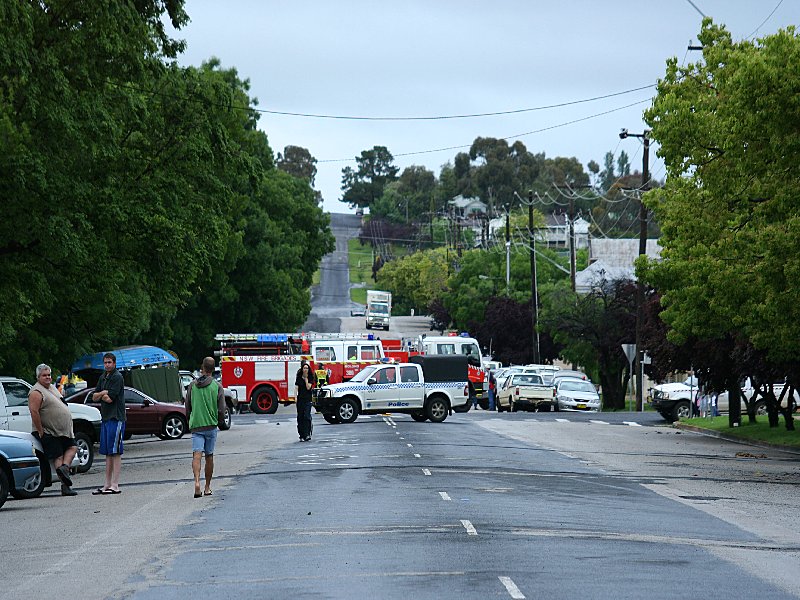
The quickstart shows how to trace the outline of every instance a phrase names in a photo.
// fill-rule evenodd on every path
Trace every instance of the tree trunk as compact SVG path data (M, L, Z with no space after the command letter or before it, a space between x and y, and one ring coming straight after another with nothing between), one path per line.
M784 417L786 429L790 432L795 430L793 415L794 407L793 405L794 389L791 385L787 384L784 387L778 400L778 408L780 412ZM786 409L782 408L783 398L787 398L787 404Z
M741 424L741 391L737 378L732 378L726 383L728 383L727 387L729 391L729 427L734 427Z

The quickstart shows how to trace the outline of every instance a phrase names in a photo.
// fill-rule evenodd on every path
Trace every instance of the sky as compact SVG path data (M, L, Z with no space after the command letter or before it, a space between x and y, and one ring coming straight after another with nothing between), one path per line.
M477 136L521 140L530 152L577 158L584 166L592 159L602 166L605 153L626 151L633 169L642 169L642 144L637 138L619 139L620 128L639 134L647 127L642 118L670 56L685 64L700 59L700 53L686 49L696 42L703 14L726 26L735 40L767 35L800 21L800 0L521 0L405 0L401 2L344 0L185 0L191 22L172 36L188 42L180 63L197 66L213 56L247 80L262 112L258 127L266 133L275 155L289 145L306 147L318 161L315 188L321 191L326 212L354 212L340 200L342 168L356 166L354 158L376 145L387 146L399 168L422 164L438 176L441 166L469 147ZM663 163L653 151L649 168L654 179L665 178ZM507 112L522 111L504 115L439 119L421 118ZM274 113L295 113L371 119L322 118ZM400 117L405 120L377 120Z

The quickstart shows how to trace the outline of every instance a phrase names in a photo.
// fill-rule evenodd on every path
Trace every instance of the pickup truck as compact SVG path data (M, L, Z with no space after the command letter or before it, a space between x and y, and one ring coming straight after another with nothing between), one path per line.
M413 356L408 363L392 364L378 364L367 366L347 382L323 386L317 390L313 402L317 412L321 413L328 423L352 423L360 414L407 413L417 422L429 421L437 423L444 421L451 410L466 405L469 401L469 388L466 356Z
M551 411L555 401L555 388L551 385L545 385L542 374L534 373L516 373L505 379L497 393L497 408L498 412L508 411L515 412L521 407L536 410Z
M32 422L28 405L28 393L32 387L28 382L14 377L0 376L0 430L8 430L29 433L33 431ZM69 409L72 415L75 438L78 449L77 454L78 463L76 468L80 472L87 472L92 465L94 457L94 444L99 442L101 418L99 410L90 406L69 404Z

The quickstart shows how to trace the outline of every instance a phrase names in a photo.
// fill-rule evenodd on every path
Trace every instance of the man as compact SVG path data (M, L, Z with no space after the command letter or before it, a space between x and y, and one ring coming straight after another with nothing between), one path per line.
M52 382L51 368L45 364L39 364L36 369L36 383L28 394L28 404L34 429L33 434L39 438L48 459L53 461L55 472L61 482L61 495L66 496L74 496L78 493L71 489L72 483L69 467L77 451L77 447L74 437L72 417L68 407L62 400L61 394Z
M316 378L307 360L301 360L301 366L296 375L296 398L297 420L297 430L301 442L307 442L311 440L313 428L311 409L312 407L312 391L316 383Z
M496 388L496 380L494 374L494 370L490 370L488 376L488 388L489 410L494 412L495 408Z
M123 377L116 368L116 356L110 352L103 355L104 372L98 382L92 397L94 401L100 402L101 420L100 453L106 455L105 468L105 479L104 486L93 491L92 495L108 495L121 493L119 483L126 416L124 397L124 386Z
M217 435L218 423L225 418L226 405L222 386L214 379L215 361L214 357L204 357L201 368L201 376L190 384L187 393L185 404L190 431L192 435L192 450L193 454L192 467L194 478L194 498L212 495L211 484L214 466L214 452ZM201 458L205 453L205 488L201 494L200 481Z

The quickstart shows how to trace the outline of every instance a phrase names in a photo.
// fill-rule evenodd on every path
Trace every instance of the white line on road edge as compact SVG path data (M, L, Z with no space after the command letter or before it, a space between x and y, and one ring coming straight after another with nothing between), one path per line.
M416 458L421 458L421 455L417 453L415 453L414 456Z
M477 536L478 535L476 530L469 520L461 520L462 525L464 526L468 534Z
M431 476L431 473L429 469L425 468L423 468L422 471L425 476Z
M641 427L642 425L636 422L623 421L623 424L634 427Z
M522 600L526 598L515 584L510 577L504 576L499 576L499 579L509 593L510 597L516 600Z
M558 422L564 423L568 423L570 421L567 419L562 419L556 418L555 421Z
M447 501L451 501L451 497L446 493L448 492L439 492L439 494L443 500Z
M589 420L590 423L599 424L603 424L608 425L609 423L605 421L599 420Z

